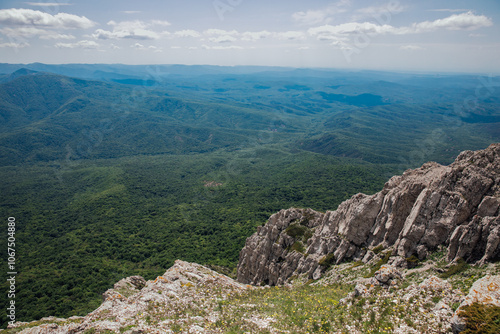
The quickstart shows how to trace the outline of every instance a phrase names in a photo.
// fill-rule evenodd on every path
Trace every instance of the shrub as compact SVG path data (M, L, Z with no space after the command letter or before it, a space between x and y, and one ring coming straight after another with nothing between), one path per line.
M374 276L376 271L378 271L381 267L382 265L387 264L391 255L391 251L384 253L384 257L379 260L367 275L363 276L366 278L372 277Z
M469 266L463 259L459 259L456 264L453 265L448 268L448 270L438 276L441 277L439 278L446 279L453 275L457 274L466 270L470 267Z
M304 236L305 232L309 229L307 227L299 224L291 224L285 231L288 235L296 239L296 238Z
M303 243L299 241L297 241L290 247L289 251L296 251L303 254L305 253L305 249Z
M419 263L419 258L414 255L409 256L411 257L406 258L406 263L407 261L408 268L412 268L417 267Z
M333 253L331 253L325 256L318 262L320 266L327 268L328 268L335 263L335 257Z
M381 244L376 247L371 250L376 254L379 254L384 248L382 244Z
M477 333L486 334L496 334L500 333L500 307L492 305L488 305L476 303L465 306L460 310L458 314L465 319L466 327L462 333L467 334Z

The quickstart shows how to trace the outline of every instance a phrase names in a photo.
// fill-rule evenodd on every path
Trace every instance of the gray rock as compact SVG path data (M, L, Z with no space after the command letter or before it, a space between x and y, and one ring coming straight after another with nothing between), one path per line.
M479 206L477 211L477 215L483 217L491 216L495 216L497 212L500 205L500 199L490 196L486 196L482 201Z
M469 292L455 312L453 317L451 320L452 329L455 334L465 330L465 322L463 318L461 318L459 314L465 306L473 304L473 303L488 304L500 307L500 275L488 275L474 282Z
M383 284L390 284L392 280L402 278L402 274L393 266L391 265L384 265L377 271L376 271L374 276L377 281Z
M329 265L356 259L365 262L372 260L373 255L368 250L380 244L394 249L394 254L404 259L414 255L423 261L429 253L442 245L448 248L448 260L453 261L461 257L470 262L484 263L500 258L500 221L498 208L500 195L500 144L492 144L487 149L475 152L469 151L462 152L451 166L444 166L430 162L415 170L407 170L403 175L392 177L380 192L371 196L358 194L340 204L337 210L322 213L307 209L290 209L281 211L271 216L266 224L258 229L257 233L248 238L241 252L238 267L238 281L251 284L283 284L292 276L306 274L311 278L318 278L318 270L324 272ZM288 226L299 223L307 227L312 236L307 240L301 237L292 237L287 232ZM296 242L302 242L305 249L304 254L289 249ZM407 265L402 261L398 261L398 265Z

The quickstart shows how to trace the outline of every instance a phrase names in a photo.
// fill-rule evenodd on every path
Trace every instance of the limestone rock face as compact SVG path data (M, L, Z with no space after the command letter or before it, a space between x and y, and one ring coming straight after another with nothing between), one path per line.
M210 315L210 311L217 307L217 302L224 300L227 296L244 291L250 287L241 284L228 277L197 264L177 260L174 265L162 275L151 281L145 281L141 276L133 276L121 280L103 294L104 301L98 308L84 317L78 317L67 319L46 318L42 319L32 326L26 323L16 323L8 328L29 327L19 332L25 334L61 334L111 331L115 333L172 333L171 328L173 323L160 320L168 316L182 315L183 310L189 306L198 305L202 314L207 313L209 317L199 319L200 323L217 321L216 315ZM185 319L193 323L189 332L197 332L198 325L191 319Z
M272 215L264 226L258 228L257 232L246 240L246 244L240 253L238 268L238 281L251 284L283 284L294 275L306 274L311 278L318 279L329 264L350 260L362 260L369 249L379 245L393 248L395 254L405 259L415 254L421 261L431 251L442 245L448 247L448 258L450 262L462 258L469 262L485 262L500 258L500 144L492 144L485 151L463 151L451 165L445 166L430 162L415 170L408 170L402 175L391 178L380 192L370 196L359 194L340 204L337 210L322 213L307 209L290 208Z

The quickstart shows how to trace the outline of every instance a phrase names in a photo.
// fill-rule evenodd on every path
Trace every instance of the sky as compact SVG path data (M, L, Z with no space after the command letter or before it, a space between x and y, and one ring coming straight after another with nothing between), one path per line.
M39 62L52 64L81 63L164 64L254 65L323 68L442 72L456 72L500 74L500 0L371 0L264 0L70 0L22 1L0 0L0 63L24 63Z

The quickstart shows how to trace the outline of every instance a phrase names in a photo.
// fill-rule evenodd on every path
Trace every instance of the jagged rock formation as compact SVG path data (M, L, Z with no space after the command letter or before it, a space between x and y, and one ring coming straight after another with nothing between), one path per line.
M121 280L103 294L104 301L98 308L84 317L74 317L67 319L48 317L32 323L18 322L8 328L18 328L22 334L48 334L89 333L109 331L116 333L174 333L171 329L180 323L188 322L189 332L194 333L203 332L203 328L199 326L209 322L214 322L218 319L216 314L209 315L208 319L192 317L193 309L200 309L200 313L204 314L216 308L219 301L226 299L230 295L246 290L249 286L243 285L228 277L211 270L203 266L178 260L164 275L147 282L141 276L133 276ZM177 323L164 319L177 318ZM189 307L191 314L184 312Z
M392 263L400 265L406 263L405 259L414 256L422 260L431 251L444 244L448 249L447 260L452 261L462 258L469 262L482 263L500 258L500 144L493 144L485 150L473 152L469 151L462 152L450 166L443 166L432 162L424 164L421 168L406 171L403 175L391 178L380 192L371 196L359 194L344 202L336 210L322 213L307 209L294 209L282 210L269 218L268 222L249 238L241 252L238 267L238 281L251 284L283 284L294 275L305 274L314 279L319 278L329 264L350 260L369 260L375 255L369 249L380 245L384 248L392 247L399 259L391 259Z

